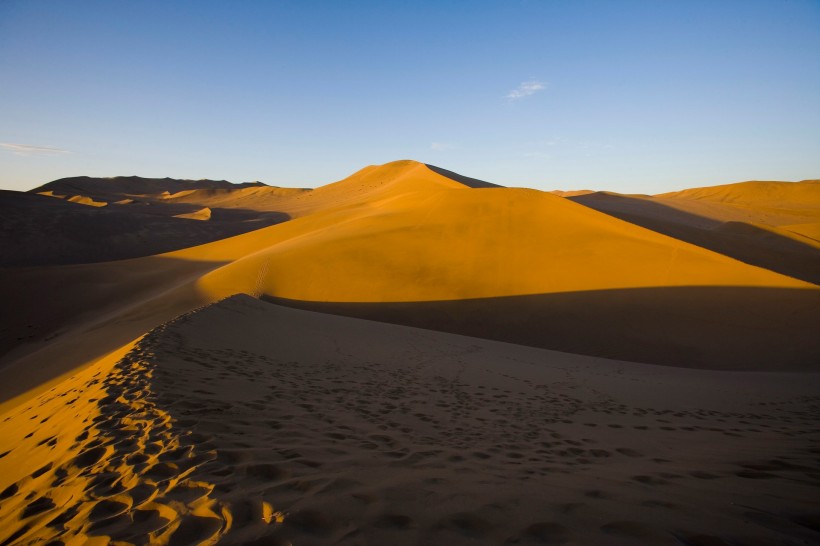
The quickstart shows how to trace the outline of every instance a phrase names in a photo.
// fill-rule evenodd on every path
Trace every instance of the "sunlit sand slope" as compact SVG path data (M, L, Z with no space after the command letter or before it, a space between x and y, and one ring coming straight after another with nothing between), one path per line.
M687 190L654 196L635 196L601 192L571 197L574 201L633 223L732 257L750 264L766 268L814 283L820 283L820 181L805 181L799 183L777 182L748 182Z
M802 211L812 214L820 208L820 180L807 180L797 183L769 181L754 181L723 185L690 189L657 195L661 198L695 200L710 202L717 202L740 207L751 207L755 210L796 213Z
M820 542L816 497L817 424L820 393L817 374L727 373L641 365L580 356L280 307L240 295L164 325L143 337L125 357L113 355L0 417L0 437L6 439L0 458L0 541L86 543L190 544L221 540L221 544L634 544L808 544Z

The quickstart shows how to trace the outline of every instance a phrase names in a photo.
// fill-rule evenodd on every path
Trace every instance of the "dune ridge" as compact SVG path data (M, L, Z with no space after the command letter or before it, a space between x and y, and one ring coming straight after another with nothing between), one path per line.
M816 236L820 227L820 184L816 181L805 181L797 183L777 182L746 182L706 188L701 188L651 196L625 195L609 192L601 192L569 197L573 201L632 223L731 257L752 265L762 267L815 284L820 283L820 245Z
M820 535L814 504L816 443L813 438L820 398L814 374L712 372L611 361L281 307L244 296L236 296L171 321L139 339L125 355L82 372L34 400L0 416L0 434L23 434L19 425L44 420L44 425L0 457L0 529L24 544L41 539L119 541L123 543L184 543L219 540L223 544L429 543L466 544L494 543L685 544L816 541Z

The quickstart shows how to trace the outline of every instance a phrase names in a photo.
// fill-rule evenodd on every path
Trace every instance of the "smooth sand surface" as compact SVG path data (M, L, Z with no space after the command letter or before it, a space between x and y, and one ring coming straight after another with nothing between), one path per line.
M811 544L820 541L820 514L817 510L820 390L817 374L719 372L644 365L586 357L280 307L238 295L155 329L119 360L115 354L0 417L0 437L6 439L0 458L0 539L29 545L40 538L71 544L140 543L308 544Z
M209 207L205 207L198 210L192 212L175 215L176 218L183 218L187 219L203 221L207 221L211 219L212 215L212 211Z
M820 181L804 181L799 183L777 182L748 182L687 190L654 196L622 195L609 192L600 192L570 197L574 201L630 222L751 264L769 269L820 285Z

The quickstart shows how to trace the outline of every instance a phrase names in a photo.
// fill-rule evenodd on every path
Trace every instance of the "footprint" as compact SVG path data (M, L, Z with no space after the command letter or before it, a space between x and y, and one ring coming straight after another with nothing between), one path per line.
M48 511L56 506L53 500L47 497L40 497L28 504L25 508L20 518L25 519L38 514Z
M563 544L567 539L567 528L557 523L551 522L538 522L532 524L525 529L523 533L525 536L536 540L545 544Z
M132 502L130 498L121 495L113 499L107 499L97 502L93 507L88 517L90 522L97 522L109 519L124 514L131 508Z
M637 522L629 521L616 521L605 524L600 527L600 530L606 534L615 535L631 538L640 539L644 539L649 537L653 534L651 529L645 525Z
M373 525L379 528L384 528L399 529L399 530L412 528L414 525L413 519L408 516L400 514L384 514L375 521Z
M485 519L470 513L458 513L450 516L438 523L440 528L449 528L467 537L482 539L486 537L493 529L493 525Z

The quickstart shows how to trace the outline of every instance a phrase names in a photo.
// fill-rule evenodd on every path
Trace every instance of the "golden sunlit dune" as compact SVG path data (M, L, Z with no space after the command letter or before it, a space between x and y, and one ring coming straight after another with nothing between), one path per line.
M338 182L310 190L204 180L78 177L51 182L28 194L0 193L5 267L0 268L0 297L12 312L0 329L0 473L0 542L118 540L128 543L232 543L316 544L363 540L370 543L640 542L702 544L694 539L720 527L731 544L757 534L811 541L819 537L811 511L810 420L817 417L820 308L817 183L746 183L653 196L627 196L605 192L552 192L500 186L406 159L363 169ZM765 484L769 496L788 488L789 503L773 517L774 499L754 518L728 505ZM538 515L538 505L585 506L561 523ZM522 508L516 500L523 486L540 502ZM106 207L86 207L58 195L81 195ZM693 433L710 452L687 451ZM552 476L554 489L546 496L539 476ZM744 517L761 527L749 532Z
M743 206L751 206L764 210L803 210L810 211L820 209L820 180L807 180L798 183L763 181L753 181L709 187L689 189L681 191L661 194L657 197L666 198L710 201Z
M189 213L184 213L173 216L177 218L182 218L195 220L206 221L211 219L212 212L210 208L206 207Z
M592 190L571 190L567 191L561 190L553 190L549 192L549 193L563 197L572 197L594 193L596 193Z
M103 207L108 205L108 203L103 201L95 201L91 198L86 196L79 195L75 195L67 199L68 201L85 205L99 207Z
M627 221L726 255L747 263L766 268L816 284L820 283L820 241L816 236L820 227L820 181L805 181L800 183L777 182L748 182L688 190L654 196L631 196L602 192L572 197L577 202Z

